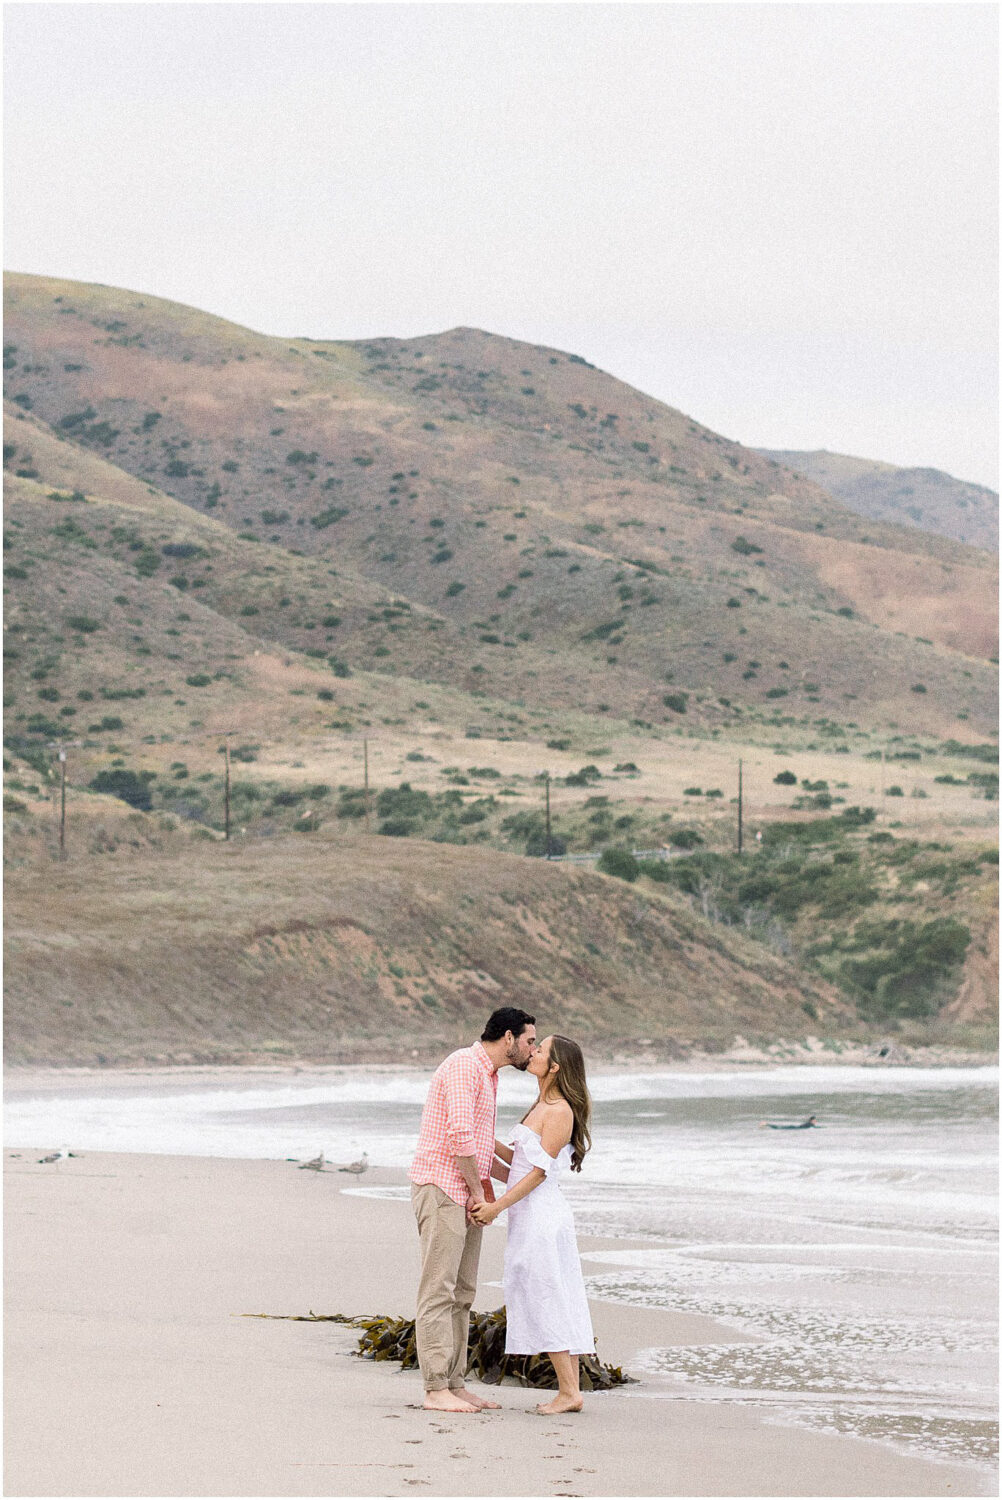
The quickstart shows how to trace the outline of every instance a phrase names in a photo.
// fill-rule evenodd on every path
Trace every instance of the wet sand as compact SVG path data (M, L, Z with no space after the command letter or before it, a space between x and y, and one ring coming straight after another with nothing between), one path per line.
M445 1419L422 1411L419 1374L352 1357L358 1334L339 1325L260 1320L242 1313L412 1313L418 1259L409 1203L352 1196L352 1177L299 1171L293 1163L90 1153L50 1167L36 1164L44 1150L5 1152L7 1495L139 1496L453 1495L488 1496L956 1496L994 1493L990 1479L970 1469L905 1456L879 1444L785 1427L758 1410L670 1396L654 1380L587 1397L584 1415L541 1419L533 1411L539 1395L514 1385L500 1387L501 1412ZM735 1333L699 1316L644 1311L592 1302L601 1358L625 1366L645 1347L735 1341ZM486 1235L477 1308L499 1305L503 1228ZM375 1169L365 1184L401 1183L400 1175ZM615 1243L581 1239L583 1252Z

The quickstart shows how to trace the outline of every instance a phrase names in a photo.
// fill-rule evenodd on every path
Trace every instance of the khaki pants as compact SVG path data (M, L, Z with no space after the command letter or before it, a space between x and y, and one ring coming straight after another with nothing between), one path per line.
M483 1227L467 1224L465 1209L434 1184L412 1185L411 1193L420 1242L421 1272L417 1296L416 1337L418 1359L426 1391L460 1389L464 1386L467 1364L470 1312L475 1292Z

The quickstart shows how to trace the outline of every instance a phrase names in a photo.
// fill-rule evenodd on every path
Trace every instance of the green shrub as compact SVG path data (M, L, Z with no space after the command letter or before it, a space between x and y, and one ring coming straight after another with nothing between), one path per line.
M100 622L86 615L79 614L65 616L65 624L69 629L82 634L94 633L101 628Z
M68 431L94 419L97 414L93 408L89 406L82 411L67 413L57 424L60 429Z
M377 831L380 835L395 837L408 837L413 833L415 824L407 819L395 818L383 820Z
M681 850L691 850L704 843L704 838L696 828L683 827L672 831L669 837L670 845Z
M783 785L796 785L798 777L791 771L787 770L783 770L773 778L774 784Z
M857 996L861 1011L869 1019L879 1020L895 1016L918 1018L934 1014L949 979L964 959L970 940L970 930L954 918L941 917L922 924L895 918L884 921L858 923L844 949L861 955L842 960L839 977Z
M151 772L137 773L128 769L119 767L100 771L89 784L92 790L117 797L139 810L148 811L152 808L152 798L150 784L155 778Z
M293 807L303 800L307 793L302 789L287 789L276 791L272 797L272 806L276 808Z
M211 684L212 678L209 674L203 673L195 673L187 675L185 680L188 686L198 688L205 687Z
M664 706L677 713L682 714L687 712L688 693L683 692L664 694L663 700Z
M636 881L641 872L641 865L627 848L611 847L604 850L598 862L597 868L602 872L630 882Z
M762 553L763 549L747 540L743 535L739 535L731 542L731 549L742 555L750 555L758 553Z
M569 786L590 786L602 778L602 774L597 766L589 764L583 767L578 771L570 774L565 778L565 784Z
M339 521L349 514L349 509L342 507L330 506L310 518L310 524L317 529L325 529Z

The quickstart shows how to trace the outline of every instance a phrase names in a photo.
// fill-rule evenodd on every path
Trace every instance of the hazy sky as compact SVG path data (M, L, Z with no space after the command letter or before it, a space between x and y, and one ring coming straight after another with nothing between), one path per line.
M466 324L575 352L731 437L755 446L827 449L933 467L997 488L996 7L988 5L278 4L6 5L6 267L116 285L193 304L267 333L320 338L407 337Z

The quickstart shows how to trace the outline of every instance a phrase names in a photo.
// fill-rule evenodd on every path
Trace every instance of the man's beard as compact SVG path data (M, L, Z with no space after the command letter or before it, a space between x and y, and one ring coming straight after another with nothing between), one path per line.
M528 1064L531 1059L531 1055L527 1057L523 1060L519 1060L517 1048L510 1051L507 1055L508 1062L519 1071L527 1071Z

